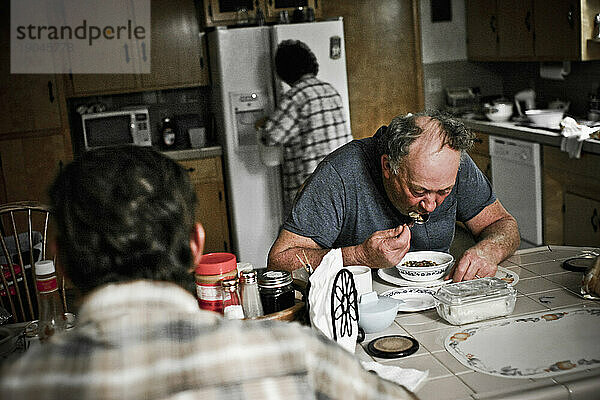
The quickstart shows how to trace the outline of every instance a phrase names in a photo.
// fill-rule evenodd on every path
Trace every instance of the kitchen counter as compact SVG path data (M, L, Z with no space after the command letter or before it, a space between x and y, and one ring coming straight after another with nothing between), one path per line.
M458 327L451 325L439 317L435 309L414 313L399 313L392 325L384 331L367 335L364 341L356 347L356 356L363 361L377 361L384 364L430 371L427 380L415 393L422 400L468 399L596 399L600 390L600 368L585 369L548 378L503 378L475 371L465 366L444 348L444 341L449 334L462 330L466 327L479 325L488 321L482 321ZM598 249L578 247L556 246L545 246L521 250L500 265L520 275L515 287L518 296L513 314L495 320L575 306L600 307L600 301L586 300L578 295L582 274L562 269L562 263L565 259ZM404 358L390 359L373 358L364 351L368 343L375 338L392 334L413 336L421 345L415 354ZM375 272L373 280L373 289L379 293L398 287L381 280Z
M196 149L186 149L182 150L166 151L162 153L167 156L177 161L178 161L207 158L214 157L218 157L222 155L222 150L221 146L212 146Z
M472 130L490 134L539 143L545 145L555 146L560 148L562 137L560 133L542 129L538 129L524 126L520 126L513 122L496 122L468 119L461 119L467 128ZM583 143L582 151L596 154L600 154L600 140L590 139Z

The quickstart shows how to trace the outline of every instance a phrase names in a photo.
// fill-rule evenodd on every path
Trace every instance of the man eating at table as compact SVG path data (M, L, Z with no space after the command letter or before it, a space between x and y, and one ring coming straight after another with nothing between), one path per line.
M335 343L298 324L275 321L226 321L217 313L200 309L191 289L195 284L190 269L201 259L205 235L202 225L194 222L195 194L184 169L172 160L149 148L124 146L94 150L83 154L62 171L51 188L53 216L57 221L59 254L66 274L84 295L78 314L77 326L70 331L54 335L49 342L30 350L5 368L0 375L0 399L23 399L257 399L282 398L289 399L412 399L416 397L405 389L364 370L355 358Z
M269 254L269 268L294 270L299 267L296 254L305 255L312 266L318 266L325 254L332 248L341 248L344 265L366 265L372 268L388 268L397 265L408 251L431 250L448 252L453 239L456 221L461 221L478 241L474 246L466 250L454 267L450 277L455 281L459 281L494 275L500 262L512 255L520 241L517 223L499 202L488 181L466 152L473 144L475 137L462 123L438 112L402 115L393 119L388 127L382 126L373 137L354 141L342 147L323 160L298 195L292 210Z

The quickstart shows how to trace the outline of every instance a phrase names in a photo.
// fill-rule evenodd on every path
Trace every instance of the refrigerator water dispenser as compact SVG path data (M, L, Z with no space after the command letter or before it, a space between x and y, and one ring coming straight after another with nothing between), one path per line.
M282 164L282 150L281 146L266 146L261 143L259 139L258 132L255 127L255 123L268 114L269 99L263 92L255 91L241 93L230 93L230 99L233 110L234 120L234 133L235 137L234 141L237 152L246 151L258 151L263 164L267 166L276 166Z

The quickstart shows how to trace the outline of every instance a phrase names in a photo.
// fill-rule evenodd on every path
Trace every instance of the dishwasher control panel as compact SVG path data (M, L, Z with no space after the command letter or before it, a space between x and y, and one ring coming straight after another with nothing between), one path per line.
M511 139L497 138L490 139L489 146L490 156L523 163L530 164L534 163L534 143L529 142L517 141Z

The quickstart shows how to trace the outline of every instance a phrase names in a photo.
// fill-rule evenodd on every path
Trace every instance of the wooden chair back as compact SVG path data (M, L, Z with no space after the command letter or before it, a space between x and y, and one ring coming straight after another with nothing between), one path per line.
M8 203L0 205L0 263L1 267L0 280L0 305L13 315L13 322L24 322L38 319L38 311L39 295L36 284L35 265L36 260L52 259L56 262L55 254L47 255L47 247L49 231L50 213L49 207L37 202L29 201ZM64 293L64 281L57 267L57 274L59 287L63 300L63 306L66 312L66 303Z

